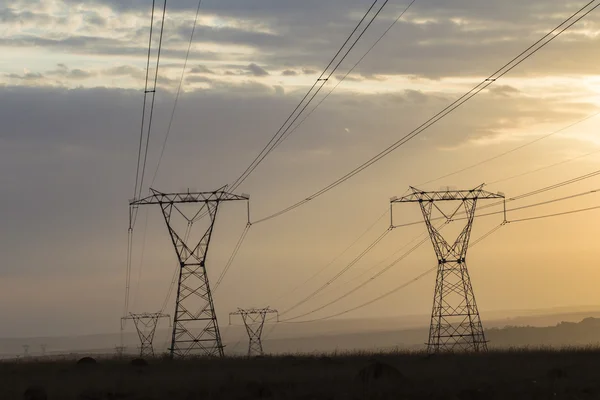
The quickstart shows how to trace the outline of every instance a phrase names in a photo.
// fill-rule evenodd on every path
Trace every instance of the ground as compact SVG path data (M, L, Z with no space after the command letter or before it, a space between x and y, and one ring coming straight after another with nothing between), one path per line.
M0 376L4 377L0 390L0 399L43 399L44 392L49 400L134 399L138 400L179 399L187 400L202 399L404 399L600 399L600 349L574 349L557 351L541 351L519 350L473 355L458 355L428 356L416 353L330 355L326 356L293 356L248 358L202 359L181 361L164 359L150 359L147 366L132 366L130 360L100 360L94 365L79 365L74 361L36 361L4 362L0 364Z

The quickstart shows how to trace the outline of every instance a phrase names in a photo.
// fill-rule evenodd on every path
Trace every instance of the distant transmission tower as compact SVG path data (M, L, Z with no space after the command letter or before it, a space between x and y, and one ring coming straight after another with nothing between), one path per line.
M172 357L199 356L225 356L206 269L206 258L219 206L222 202L248 200L248 195L236 195L225 191L226 186L213 192L189 192L165 194L150 188L152 194L146 198L130 201L131 215L134 209L142 205L156 204L160 206L177 255L180 267L170 352ZM209 216L208 226L198 241L192 241L189 237L192 225L207 215ZM185 233L177 229L172 218L175 214L181 217L187 222ZM192 212L184 213L184 206L193 207Z
M126 348L126 346L116 346L115 348L115 352L118 358L122 358L124 355Z
M28 345L24 345L22 346L24 350L24 358L30 357L29 356L29 350L30 346Z
M244 309L238 308L238 311L229 314L230 321L229 322L231 325L231 316L241 315L249 337L248 356L263 355L263 350L261 338L265 321L268 314L276 314L278 320L279 318L278 310L268 308L258 309L254 308L250 309Z
M133 320L136 329L140 340L140 357L152 357L155 355L153 345L153 340L158 323L161 318L166 318L170 320L170 316L168 314L158 313L130 313L127 317L123 317L122 320ZM118 356L122 356L122 350L124 349L116 349L121 352Z
M438 261L438 266L428 343L428 353L460 351L487 351L487 344L465 260L478 199L504 199L504 195L492 193L482 190L482 185L472 190L453 190L426 192L411 187L412 193L401 198L392 198L391 203L419 203ZM434 226L432 215L436 209L447 222L451 222L461 209L464 209L466 225L451 245ZM438 202L460 202L456 208L452 207L450 212L445 212L438 206Z

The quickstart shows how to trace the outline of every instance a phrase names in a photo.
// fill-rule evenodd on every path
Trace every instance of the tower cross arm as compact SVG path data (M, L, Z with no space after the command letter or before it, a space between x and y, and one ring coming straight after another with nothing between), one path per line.
M190 203L204 203L211 202L234 201L249 200L249 196L244 194L240 195L228 192L223 189L221 189L211 192L194 192L164 193L151 188L152 195L139 199L134 199L130 201L130 206L148 205L169 203L173 204Z
M396 197L391 199L391 203L405 203L429 201L453 201L462 200L485 199L504 199L505 195L502 193L493 193L482 189L483 185L471 190L454 190L432 191L423 191L411 186L412 193L399 198Z

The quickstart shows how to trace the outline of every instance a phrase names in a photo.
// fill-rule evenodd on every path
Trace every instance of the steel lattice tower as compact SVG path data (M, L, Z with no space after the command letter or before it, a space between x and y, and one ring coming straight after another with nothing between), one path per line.
M168 318L170 321L170 317L168 314L158 313L137 313L139 314L130 313L127 317L122 317L122 322L129 320L133 320L140 342L140 357L152 357L155 355L153 345L153 340L158 323L161 318ZM123 349L118 349L117 351L122 350Z
M466 263L466 256L478 199L504 199L504 195L484 191L482 185L472 190L453 190L426 192L411 187L412 193L399 199L395 198L390 201L394 203L419 203L438 261L438 265L428 343L428 353L463 351L487 351L487 345ZM451 245L432 223L432 215L436 209L448 223L452 220L463 208L466 222L464 227ZM452 208L450 213L445 212L435 203L440 202L460 202L456 208Z
M152 194L148 197L130 202L131 209L144 205L160 205L180 266L170 351L171 357L202 356L224 356L223 347L213 300L206 270L206 260L219 206L222 202L249 200L248 195L236 195L225 191L225 187L212 192L162 193L150 188ZM192 242L189 237L189 230L194 222L206 216L210 219L208 225L198 241ZM185 234L177 230L171 220L174 212L187 220L188 230ZM183 205L195 206L191 218L182 209Z
M263 350L261 338L265 321L268 314L277 314L277 320L279 320L279 316L278 311L267 307L267 308L258 309L254 308L250 309L244 309L238 308L238 311L229 314L229 322L231 325L231 316L237 315L241 315L249 338L248 355L249 357L255 355L263 355Z

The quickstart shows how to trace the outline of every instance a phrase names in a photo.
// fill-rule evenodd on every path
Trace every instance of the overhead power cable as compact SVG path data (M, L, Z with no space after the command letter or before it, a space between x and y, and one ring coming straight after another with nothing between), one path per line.
M165 18L166 14L167 0L165 0L163 10L158 46L154 80L152 90L148 91L147 86L145 92L150 92L152 96L148 121L148 126L146 136L144 155L140 172L139 186L135 198L140 198L142 192L146 169L148 150L149 150L150 136L152 129L153 118L155 105L156 93L158 81L159 69L161 55Z
M405 288L426 276L431 273L437 270L438 266L435 266L414 278L387 292L369 301L341 312L330 315L323 317L309 320L301 321L295 321L285 320L280 322L287 323L304 323L315 322L329 319L349 313L365 307L392 295ZM484 239L488 237L493 233L499 229L499 226L496 226L489 232L482 236L482 240L477 240L474 242L479 243ZM470 248L474 247L475 243L473 245L469 246Z
M492 207L519 200L553 190L589 179L600 175L600 169L583 175L544 187L525 193L497 202L495 202L478 207L479 210L486 209ZM406 223L398 225L394 225L393 228L397 228L418 225L424 223L423 221L416 221L414 222ZM431 219L433 221L445 219L444 217L439 217ZM455 215L465 215L464 211L463 212L459 212ZM502 211L492 214L483 214L486 215L492 215L501 213ZM478 214L479 217L482 214Z
M517 178L522 177L527 175L545 170L553 167L561 165L580 159L588 157L592 155L600 153L600 149L590 152L574 157L570 158L551 164L541 167L537 168L527 171L491 182L486 185L493 185L501 182L505 182Z
M300 127L321 105L346 79L358 66L399 21L408 11L417 0L412 0L400 14L391 24L370 47L365 53L346 73L336 84L311 110L297 125L283 136L279 144L280 144L284 141Z
M309 90L285 121L261 151L246 169L230 186L232 191L242 184L275 147L280 143L286 133L294 124L332 76L356 45L387 4L389 0L384 0L382 5L377 10L376 6L379 0L375 0L365 13L351 33ZM368 16L373 10L374 12L369 21ZM367 19L368 21L364 27L363 24ZM350 40L354 37L354 41Z
M133 198L139 198L142 191L146 167L154 109L162 43L167 4L167 0L164 0L164 4L159 39L155 75L152 89L149 89L150 75L150 66L153 36L153 31L156 0L153 0L152 4L148 46L144 92L138 154L136 166L136 174ZM133 244L133 230L137 219L138 209L134 208L130 213L128 233L125 299L124 312L123 316L126 316L129 308L130 287L131 279ZM146 130L146 120L147 98L149 93L152 93L152 97L148 122Z
M415 251L421 246L429 240L429 237L425 237L414 246L391 263L383 269L374 275L366 281L358 285L344 294L329 302L321 306L299 315L295 317L282 320L282 322L286 322L296 320L315 313L324 309L348 297L364 287L382 275L407 257Z
M399 248L391 255L383 260L375 264L371 267L364 270L360 273L352 278L349 279L344 282L340 282L337 286L330 287L330 290L336 290L336 289L347 285L361 278L367 274L377 269L381 266L387 262L394 259L404 250L418 241L423 239L423 237L429 233L425 229L421 234L417 235L403 245ZM446 222L443 222L437 229L442 230Z
M136 174L133 198L138 198L138 191L140 175L142 155L143 146L145 133L146 133L145 128L147 96L149 92L148 88L149 80L150 65L152 45L153 32L155 8L156 0L153 0L152 4L150 28L148 49L146 69L145 84L143 96L142 118L141 121L138 155L136 167Z
M252 225L248 223L245 227L238 241L235 246L233 251L217 281L213 290L213 294L215 293L222 282L234 261Z
M265 305L266 306L270 304L278 303L281 299L290 295L294 293L301 287L305 285L321 274L338 260L352 248L369 232L387 215L389 214L389 208L386 207L384 213L379 217L356 239L340 253L336 256L329 262L319 269L307 279L301 283L295 286L292 290L288 290L278 297Z
M199 0L191 32L188 46L182 70L181 75L172 110L166 133L162 146L158 161L152 180L151 186L153 186L158 174L166 147L166 145L170 135L175 114L182 88L186 70L197 24L198 19L201 6L203 0Z
M549 218L580 213L600 209L600 206L591 207L573 210L568 211L537 216L511 220L507 223L515 223L529 221Z
M600 115L600 111L599 111L567 126L537 138L533 140L486 159L473 164L450 173L445 174L434 179L429 180L418 185L421 186L429 184L461 173L473 169L490 162L527 147L563 132L573 127ZM497 183L503 180L492 182ZM511 177L506 179L512 179Z
M590 8L597 0L592 0L577 11L564 21L495 72L428 120L379 153L367 161L328 185L304 199L288 207L254 222L256 224L272 219L287 213L303 205L335 188L382 159L403 145L435 124L481 92L525 61L554 40L576 23L600 6L599 3Z
M342 276L362 259L367 254L383 240L387 235L390 231L390 229L386 229L382 234L345 267L321 286L304 298L292 306L288 308L279 314L281 316L287 314L308 301L321 292L327 288L330 284L334 282Z

